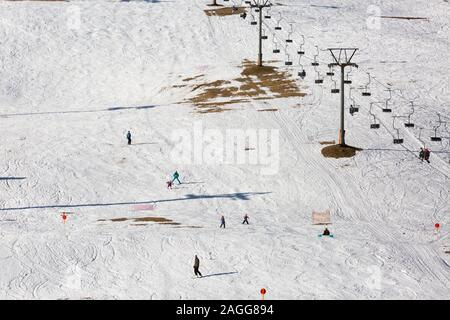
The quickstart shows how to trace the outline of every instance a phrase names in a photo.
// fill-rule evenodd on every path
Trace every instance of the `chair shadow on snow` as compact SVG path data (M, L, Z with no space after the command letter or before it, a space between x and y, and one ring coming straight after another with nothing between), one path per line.
M222 194L210 195L204 195L186 194L183 198L178 198L158 200L123 202L103 203L81 204L53 205L32 206L24 207L19 207L1 208L0 211L20 210L43 209L72 208L95 207L100 207L117 206L126 205L149 204L180 201L192 200L209 199L221 199L242 200L249 201L251 196L266 195L272 192L245 192L241 193Z

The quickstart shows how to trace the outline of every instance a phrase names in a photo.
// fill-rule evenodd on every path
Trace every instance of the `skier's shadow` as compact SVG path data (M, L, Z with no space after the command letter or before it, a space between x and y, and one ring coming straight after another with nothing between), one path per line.
M212 277L214 276L218 276L229 275L236 274L239 272L235 271L234 272L230 272L218 273L206 275L205 274L202 278Z

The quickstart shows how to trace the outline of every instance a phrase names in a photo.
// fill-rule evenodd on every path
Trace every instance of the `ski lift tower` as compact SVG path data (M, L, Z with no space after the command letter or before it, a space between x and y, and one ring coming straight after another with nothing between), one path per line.
M341 105L340 120L339 141L339 145L346 146L345 139L345 87L344 89L345 81L345 67L354 67L358 68L357 64L351 62L352 59L358 48L328 48L335 62L331 63L328 65L330 68L338 66L341 68Z
M255 0L251 1L250 6L252 9L254 8L258 9L259 13L259 47L258 62L258 66L262 67L263 65L262 43L263 37L262 31L263 17L263 9L266 8L271 7L272 5L269 0Z

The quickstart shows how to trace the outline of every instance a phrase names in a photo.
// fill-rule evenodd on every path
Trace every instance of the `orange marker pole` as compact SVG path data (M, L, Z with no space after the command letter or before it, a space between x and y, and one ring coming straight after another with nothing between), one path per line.
M262 288L260 292L262 296L262 300L264 300L264 297L266 293L266 289L264 288Z

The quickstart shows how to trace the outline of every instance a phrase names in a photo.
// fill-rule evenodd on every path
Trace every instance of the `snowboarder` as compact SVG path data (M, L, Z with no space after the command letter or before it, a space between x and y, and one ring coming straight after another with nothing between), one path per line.
M424 159L429 163L430 163L429 159L430 155L430 150L427 148L425 148L424 151Z
M420 148L419 157L423 163L424 157L424 149L422 148Z
M199 265L200 263L198 258L196 254L195 256L194 263L194 272L196 276L200 275L201 278L202 276L202 275L199 270Z
M241 18L246 19L247 15L246 12L243 12L240 16Z
M167 182L167 187L168 189L172 189L173 183L172 181L167 181L166 184Z
M225 228L225 219L223 215L221 217L221 223L220 228L223 228L221 227Z
M330 232L326 227L323 233L323 236L330 236Z
M247 214L245 214L244 219L242 223L243 224L247 224L248 225L249 224L248 219L249 218Z
M181 183L179 179L179 173L177 171L173 174L173 177L172 184L176 179L180 185Z
M126 136L128 143L128 145L131 145L131 133L132 132L128 131Z

